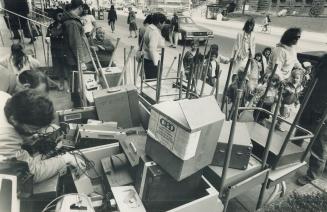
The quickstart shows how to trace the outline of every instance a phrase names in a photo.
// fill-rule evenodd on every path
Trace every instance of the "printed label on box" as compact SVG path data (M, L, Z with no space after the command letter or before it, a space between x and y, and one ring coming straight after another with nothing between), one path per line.
M196 151L200 137L201 131L191 133L186 131L178 126L173 122L164 116L161 115L157 112L152 110L148 129L149 133L154 136L157 141L163 145L177 156L183 160L187 160L195 156Z

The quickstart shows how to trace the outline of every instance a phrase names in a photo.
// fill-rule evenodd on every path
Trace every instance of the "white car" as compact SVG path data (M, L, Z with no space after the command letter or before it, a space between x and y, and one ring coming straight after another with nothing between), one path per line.
M138 9L134 6L130 5L129 6L125 6L123 9L124 12L127 13L129 12L128 9L129 8L131 7L133 12L136 14Z

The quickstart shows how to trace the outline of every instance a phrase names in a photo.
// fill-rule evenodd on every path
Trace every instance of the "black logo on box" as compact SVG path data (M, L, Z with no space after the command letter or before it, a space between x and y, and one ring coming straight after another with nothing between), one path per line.
M168 129L169 131L174 132L175 130L175 126L173 124L162 118L160 120L161 127L162 126Z

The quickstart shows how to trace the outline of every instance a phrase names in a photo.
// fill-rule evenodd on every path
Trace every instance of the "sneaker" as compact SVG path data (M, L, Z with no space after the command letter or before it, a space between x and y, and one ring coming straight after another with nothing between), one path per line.
M137 38L137 36L136 34L134 38Z
M312 179L310 179L306 174L305 176L299 177L296 182L298 185L303 186L307 184L311 183Z
M276 125L275 129L281 131L281 132L285 132L286 130L284 128L283 129L281 125Z
M128 35L128 38L132 38L131 34L129 37Z
M175 45L172 44L170 45L169 46L169 47L173 47Z
M178 47L174 45L171 47L176 48Z

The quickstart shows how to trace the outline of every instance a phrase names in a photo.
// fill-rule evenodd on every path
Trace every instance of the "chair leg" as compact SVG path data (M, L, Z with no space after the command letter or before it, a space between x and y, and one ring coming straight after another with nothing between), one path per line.
M286 193L287 188L286 185L285 181L282 181L281 184L281 192L280 197L283 197Z
M277 184L275 187L273 192L268 199L265 204L270 204L275 198L279 193L280 191L279 192L280 188L280 184Z
M226 194L226 197L224 203L224 207L223 212L227 212L227 210L229 202L230 198L229 200L230 195L230 191L229 188Z

